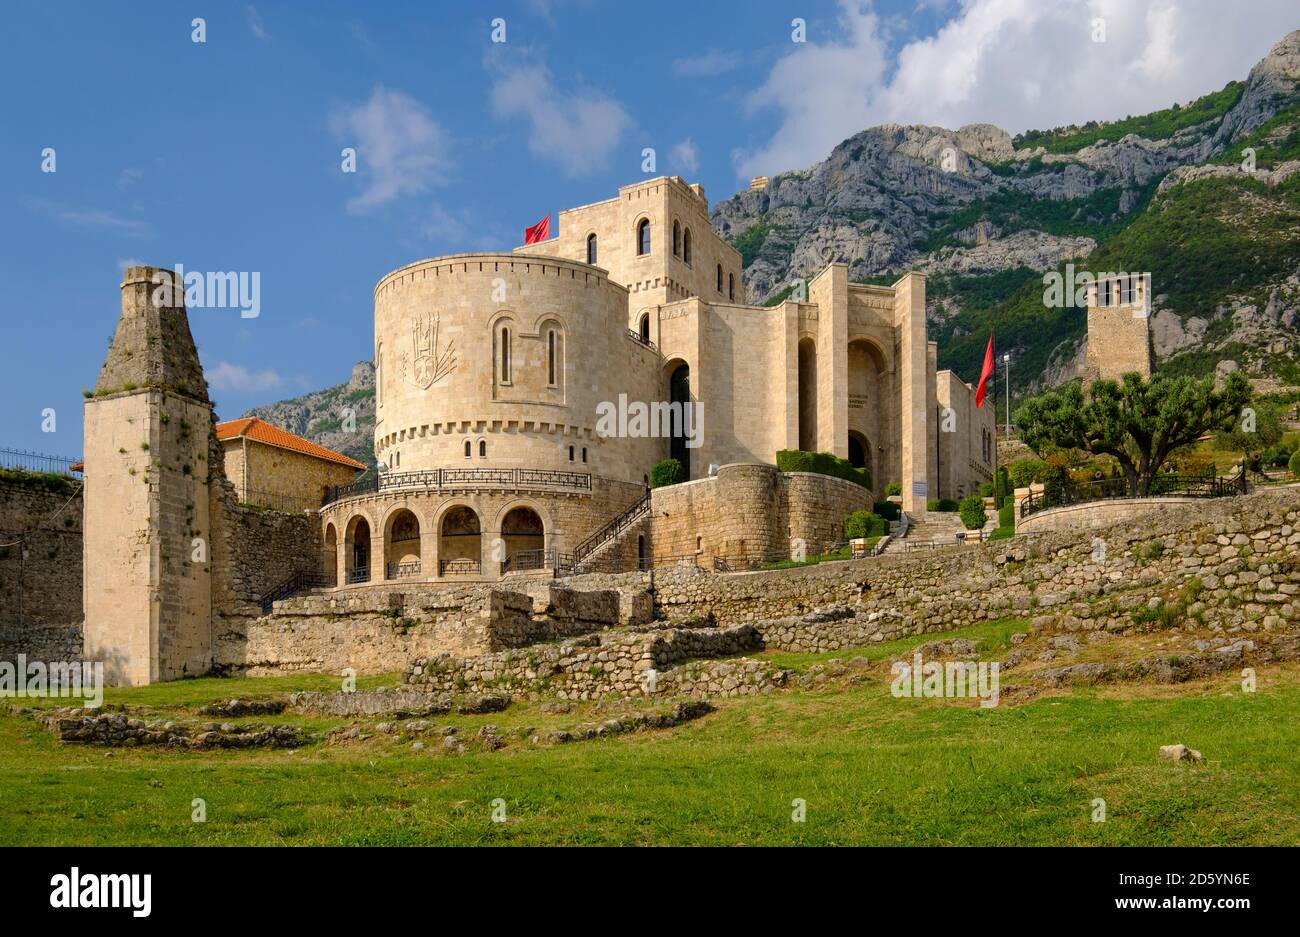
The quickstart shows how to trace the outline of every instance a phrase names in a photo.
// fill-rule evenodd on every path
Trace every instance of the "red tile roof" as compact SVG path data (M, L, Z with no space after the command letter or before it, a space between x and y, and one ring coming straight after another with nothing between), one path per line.
M258 418L242 418L218 423L216 429L218 439L224 441L243 437L268 445L275 446L351 467L358 470L366 470L365 465L343 454L320 446L302 437L281 429Z

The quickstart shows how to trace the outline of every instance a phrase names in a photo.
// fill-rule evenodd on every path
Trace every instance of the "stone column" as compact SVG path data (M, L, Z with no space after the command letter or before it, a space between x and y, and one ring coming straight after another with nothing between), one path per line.
M895 322L899 337L899 355L901 470L903 508L918 522L925 518L930 486L928 475L930 439L929 399L927 375L927 355L928 347L925 318L925 276L915 272L910 272L894 284L895 296Z

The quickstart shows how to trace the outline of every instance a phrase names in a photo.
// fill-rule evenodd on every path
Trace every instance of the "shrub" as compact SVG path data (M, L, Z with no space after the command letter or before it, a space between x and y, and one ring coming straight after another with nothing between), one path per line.
M959 505L957 501L947 498L929 499L927 502L927 511L943 513L950 513L959 511Z
M999 528L1010 528L1014 529L1015 523L1015 506L1013 501L1007 501L999 510Z
M897 482L890 482L885 485L884 491L885 497L894 496L902 496L901 483Z
M888 522L883 518L871 512L865 511L855 511L845 517L843 524L846 539L868 538L874 536L882 536L888 532Z
M670 458L661 461L654 465L650 474L651 488L657 488L677 484L686 480L684 468L679 460Z
M1027 458L1014 461L1007 468L1008 478L1015 488L1027 487L1034 482L1043 480L1043 474L1046 467L1045 463L1040 460Z
M993 482L985 482L980 484L978 491L979 496L987 498L995 495L995 486Z
M882 501L874 503L874 513L882 517L887 521L896 521L900 520L901 514L901 507L896 503L889 501Z
M999 466L996 478L997 483L996 490L996 504L1000 509L1008 500L1013 500L1014 494L1011 488L1009 473L1006 466Z
M1300 477L1300 448L1290 457L1288 464L1288 468L1293 477Z
M845 460L826 452L808 452L800 450L780 450L777 454L777 468L783 472L807 472L821 474L848 480L869 489L874 485L870 472L863 468L858 468Z
M987 521L987 514L984 505L984 499L975 494L961 500L958 510L963 524L969 530L981 529Z

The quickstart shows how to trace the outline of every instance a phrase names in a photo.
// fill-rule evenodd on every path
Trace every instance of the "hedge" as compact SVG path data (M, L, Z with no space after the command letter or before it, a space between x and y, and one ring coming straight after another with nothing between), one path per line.
M777 468L783 472L806 472L826 475L850 481L869 489L873 487L872 476L868 470L852 466L848 461L824 452L811 452L789 449L777 451Z
M889 521L898 521L901 517L901 506L891 501L880 501L875 503L873 507L874 513Z
M929 499L927 502L927 511L945 513L957 512L960 506L956 500L945 498L939 499Z
M868 538L874 536L882 536L888 532L889 524L884 518L867 511L857 511L851 513L844 518L843 525L846 539Z
M984 504L984 499L977 495L971 495L961 501L959 507L959 513L963 524L967 530L977 530L983 527L987 520L987 515Z
M656 463L651 470L650 475L651 488L657 488L677 484L686 480L684 467L679 460L669 458Z

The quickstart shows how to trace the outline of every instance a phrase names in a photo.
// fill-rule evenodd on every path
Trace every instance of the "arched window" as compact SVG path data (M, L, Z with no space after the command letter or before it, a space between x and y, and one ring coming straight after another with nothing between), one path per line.
M553 387L557 385L557 334L554 329L550 329L547 334L548 350L548 384Z
M593 233L587 237L587 263L593 265L597 264L597 235Z
M734 302L735 298L734 281L734 274L728 274L728 300Z
M686 264L690 265L692 260L691 241L691 233L688 227L684 232L683 239L683 259Z
M649 344L650 339L650 326L648 313L644 313L640 318L638 328L642 342Z
M471 446L471 442L467 439L464 443L464 454L465 458L471 458L472 454Z
M581 451L581 458L583 463L587 463L587 448L583 447Z
M637 254L643 256L649 254L651 249L651 242L650 223L648 219L642 219L637 226Z
M479 440L479 457L483 459L486 455L486 440Z
M682 250L682 241L681 228L678 222L674 220L673 225L673 256L681 256Z
M575 458L575 448L571 444L568 448L568 457L570 462L573 462Z
M509 383L511 379L510 340L510 331L507 326L503 326L500 331L500 380L504 383Z
M723 289L723 269L720 263L717 266L717 290L720 294Z

